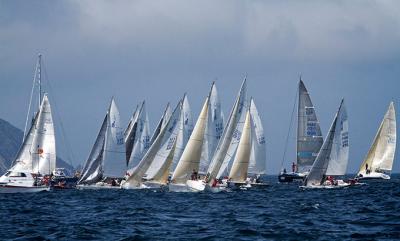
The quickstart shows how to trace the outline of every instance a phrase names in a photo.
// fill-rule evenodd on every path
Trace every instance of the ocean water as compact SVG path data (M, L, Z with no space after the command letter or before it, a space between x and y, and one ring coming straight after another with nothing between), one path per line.
M270 186L263 190L249 190L221 193L172 193L164 191L134 190L109 190L87 191L72 190L47 192L32 194L12 194L0 196L0 240L347 240L351 239L380 240L400 240L400 175L392 175L392 181L369 182L368 185L336 190L300 190L297 185L278 184L276 176L267 177Z

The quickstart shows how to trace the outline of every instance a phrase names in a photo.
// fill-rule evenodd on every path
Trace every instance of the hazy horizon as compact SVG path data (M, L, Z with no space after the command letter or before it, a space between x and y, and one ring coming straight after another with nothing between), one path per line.
M311 95L325 137L340 102L344 97L349 117L350 159L347 173L355 173L368 151L390 102L394 100L395 108L399 107L400 67L400 2L396 1L365 1L266 1L203 1L201 5L196 1L63 1L59 2L47 1L0 1L0 116L23 131L37 54L42 53L52 89L45 85L53 108L57 108L60 118L54 113L55 123L61 119L75 157L73 165L83 164L89 153L113 95L120 110L122 123L126 125L137 104L145 99L152 131L169 101L173 107L187 91L195 122L212 82L216 81L225 117L229 114L243 78L247 74L249 97L253 96L264 125L267 147L267 174L277 174L280 169L291 114L300 74ZM286 169L295 158L295 134L293 129L287 154ZM57 136L57 152L68 162L66 150ZM394 173L400 172L397 150L393 168ZM60 135L60 125L55 131Z

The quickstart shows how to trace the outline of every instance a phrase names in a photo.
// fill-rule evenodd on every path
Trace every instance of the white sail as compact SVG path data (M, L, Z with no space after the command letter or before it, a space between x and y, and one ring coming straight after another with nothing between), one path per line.
M107 114L104 118L103 122L94 144L90 153L81 172L81 177L78 183L83 184L83 183L88 184L97 183L95 182L101 181L102 177L102 167L104 147L106 130L107 130L107 123L108 117Z
M222 135L224 126L224 121L223 114L220 101L215 83L213 83L212 86L209 99L209 112L206 125L204 142L202 152L199 171L201 173L206 173L208 167L220 139Z
M227 166L236 149L238 142L240 138L240 134L237 127L241 116L245 109L246 79L243 82L227 123L217 147L207 172L207 179L210 183L219 173L220 169L226 169ZM221 168L224 162L225 166Z
M188 142L173 174L170 182L184 184L190 179L190 177L194 170L198 172L200 164L200 158L201 158L204 136L208 114L209 106L209 97L207 97L195 126Z
M43 97L39 112L37 124L35 127L36 129L36 133L33 139L31 151L33 163L33 173L39 173L43 175L48 175L52 173L55 168L56 162L55 138L54 131L54 126L52 117L50 104L46 93Z
M146 109L145 102L143 102L137 118L135 131L134 138L135 138L132 149L130 157L128 164L128 169L135 167L143 157L149 147L150 141L149 124L148 117Z
M181 105L182 110L180 124L179 131L176 142L172 166L171 165L171 170L175 169L178 162L188 141L193 130L193 121L190 107L188 99L186 94L185 94L182 101L182 107Z
M223 162L217 175L217 178L228 176L228 170L230 170L233 160L236 151L239 144L240 138L242 134L245 119L247 106L246 97L246 91L241 92L242 96L240 98L239 106L237 114L238 118L238 121L236 122L235 129L231 138L231 142L228 149Z
M330 161L337 161L333 159L338 157L335 153L338 151L332 149L335 142L340 141L340 145L335 144L335 146L341 146L345 143L345 148L349 148L346 145L346 139L342 140L340 133L338 135L336 132L340 127L340 122L338 124L339 116L345 116L341 113L344 109L342 109L343 99L342 102L330 128L328 134L316 159L310 171L305 180L305 186L317 186L322 184L325 180L326 174Z
M55 141L54 126L52 116L51 107L46 93L43 97L39 110L29 131L17 155L11 170L28 171L45 175L51 174L56 165L56 152Z
M347 167L349 159L349 132L348 117L344 102L342 102L341 108L337 118L338 118L336 126L335 133L332 145L332 149L331 151L329 164L325 175L336 176L342 176L346 174Z
M166 107L165 111L164 111L162 116L154 131L154 132L151 137L149 145L151 146L152 144L155 140L159 134L161 130L162 129L166 126L167 122L171 116L172 115L172 111L170 107L170 106L169 102Z
M245 182L247 178L248 169L250 161L251 143L251 126L252 126L251 122L250 111L247 112L244 125L243 130L238 147L229 175L229 180L236 182Z
M36 127L34 126L37 126L39 111L37 113L32 121L32 124L29 130L26 135L22 144L10 169L14 171L28 171L28 169L31 173L33 170L33 161L31 153L32 145L33 140L36 132Z
M120 117L118 109L115 102L113 97L108 112L107 127L106 131L104 148L103 159L103 177L118 178L123 177L125 173L126 167L125 152L125 148L123 134L123 129L120 122Z
M253 99L251 99L250 104L250 112L252 123L251 147L250 162L248 172L250 174L266 174L266 144L263 126L257 109Z
M137 128L137 124L138 116L140 111L139 106L136 106L136 108L129 122L127 127L124 132L124 140L126 153L126 162L128 166L129 161L133 148L134 145L137 140L136 132ZM144 103L143 101L142 106Z
M306 172L310 169L314 162L323 143L323 138L318 119L316 115L315 109L308 92L302 80L300 80L299 85L298 113L297 143L297 162L298 172Z
M178 126L180 121L181 109L180 107L181 103L180 101L168 121L166 127L162 128L160 132L157 136L153 143L137 166L130 170L128 170L129 176L126 181L123 187L130 188L139 187L142 182L142 178L149 169L149 168L155 160L156 162L160 161L161 165L162 165L161 161L165 161L168 157L174 146L176 141L176 137L178 130ZM147 174L157 174L152 172ZM160 168L160 166L157 167Z
M366 166L368 163L368 169L372 172L387 171L391 171L395 155L396 143L396 118L394 104L395 103L391 102L382 122L375 137L372 145L370 149L359 170L359 174L366 174Z

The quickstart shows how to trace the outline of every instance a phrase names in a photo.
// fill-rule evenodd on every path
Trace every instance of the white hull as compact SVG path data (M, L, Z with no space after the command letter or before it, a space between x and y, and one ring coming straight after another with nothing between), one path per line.
M80 190L93 190L110 189L121 189L121 187L119 186L103 185L99 185L93 184L95 185L77 185L76 188Z
M343 181L344 180L338 180L337 183L337 185L333 185L327 182L325 184L321 185L316 185L304 186L300 186L301 189L337 189L344 188L352 186L358 186L365 185L365 183L357 183L359 182L352 184L348 183Z
M361 175L363 176L360 176L360 173L357 177L357 179L361 180L364 179L364 180L369 179L377 179L390 180L390 176L386 174L382 173L372 172L368 174L362 173Z
M15 186L3 185L5 186L0 186L0 193L33 193L45 191L50 191L50 187L46 186L24 186Z
M166 184L161 183L157 182L144 182L143 187L143 188L152 189L161 189L167 186L166 185Z
M151 189L151 188L155 189L156 188L155 186L151 187L147 186L147 184L143 183L142 183L138 186L130 185L127 183L123 183L125 184L121 184L121 189L132 190L147 189ZM160 188L159 186L158 188Z
M206 185L205 191L211 192L213 193L217 193L225 191L227 191L227 187L225 186L219 186L213 187L209 185Z
M191 180L189 180L185 183L187 184L178 184L170 183L168 186L170 192L200 192L205 190L206 185L204 181L200 180L195 181Z

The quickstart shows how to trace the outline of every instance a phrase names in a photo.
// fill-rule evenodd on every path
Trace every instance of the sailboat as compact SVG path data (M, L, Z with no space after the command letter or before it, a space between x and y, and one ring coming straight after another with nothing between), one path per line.
M171 165L173 158L172 154L174 151L179 130L182 108L181 109L182 101L180 101L169 118L164 127L160 128L160 131L152 144L149 148L144 156L141 160L135 167L128 171L128 175L125 180L120 186L124 189L131 189L154 188L160 188L163 184L156 181L162 180L167 180L169 173L169 166ZM149 173L149 169L152 164L157 162L157 171ZM146 175L147 182L142 178ZM155 181L152 183L148 182Z
M303 81L300 79L298 88L297 123L297 156L296 163L292 162L292 172L288 173L285 168L279 175L278 178L279 182L292 182L295 180L303 180L310 170L320 150L323 143L323 138L316 112L308 91L305 86ZM285 161L285 155L282 161Z
M349 147L348 124L348 119L346 109L344 105L344 100L342 100L339 108L332 123L327 136L317 157L309 173L305 179L303 188L335 188L349 186L350 184L340 180L334 180L331 176L341 176L345 175L349 158Z
M28 114L29 117L32 101L33 92L37 84L39 87L39 110L34 116L30 127L23 139L23 142L13 162L11 167L4 175L0 177L0 193L34 192L47 191L51 188L43 182L49 181L46 177L54 171L56 164L56 151L54 126L50 103L47 94L42 95L41 84L41 62L42 55L39 54L38 60L36 68Z
M177 135L174 134L170 137L172 141L168 146L164 146L165 151L168 155L159 156L153 160L144 177L144 178L147 181L143 184L151 188L156 188L165 187L168 183L169 177L171 172L176 164L177 160L181 157L184 149L188 141L193 128L190 106L188 101L187 94L184 95L180 103L179 121L177 127ZM172 149L170 148L172 145Z
M225 189L226 185L221 185L219 181L223 175L227 172L228 166L231 160L234 155L239 144L241 133L243 127L246 111L246 77L242 84L234 105L231 112L224 130L213 157L204 180L207 184L205 189L214 192L218 192Z
M205 135L210 106L210 93L206 99L192 133L180 159L174 171L170 182L168 186L170 191L177 192L188 192L192 191L194 192L203 191L205 187L205 183L203 180L199 180L198 173L200 166L201 159L202 155L203 146L209 143L205 143L206 136Z
M391 172L395 155L396 143L396 118L394 104L395 103L391 102L382 122L375 137L372 145L366 157L360 167L357 177L359 179L390 179L390 172Z
M95 143L83 168L81 177L77 184L78 189L91 189L114 188L119 188L119 183L125 175L126 165L125 147L124 142L123 131L120 122L120 115L116 104L114 98L112 98L107 112L105 116L101 127L96 139Z
M144 155L149 147L150 142L149 123L147 114L146 109L145 102L143 101L140 108L135 111L131 119L125 132L125 139L124 139L126 151L126 157L128 169L130 169L137 165Z
M204 137L204 142L202 148L202 152L200 162L200 166L198 170L200 175L205 175L208 167L211 161L213 155L224 130L224 116L222 111L221 104L218 94L217 87L214 81L212 84L211 90L209 94L209 106L208 115Z

